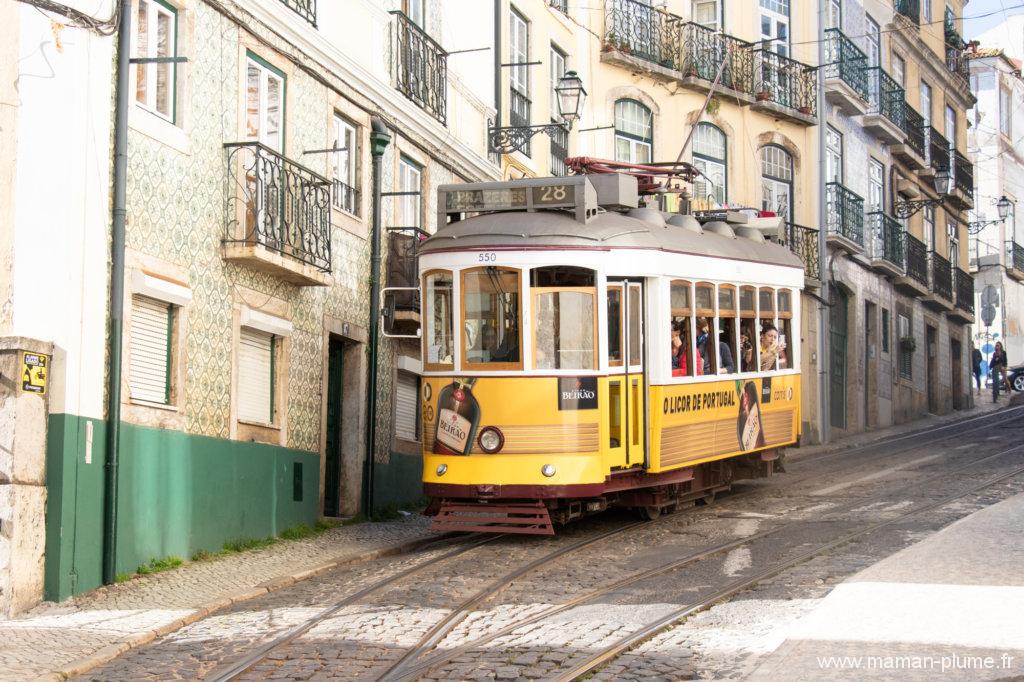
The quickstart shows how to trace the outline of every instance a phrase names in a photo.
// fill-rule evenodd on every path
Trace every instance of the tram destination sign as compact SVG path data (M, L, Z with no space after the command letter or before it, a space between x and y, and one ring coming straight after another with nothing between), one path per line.
M439 224L443 225L448 214L456 214L501 211L532 211L540 209L574 209L578 219L584 222L596 212L597 204L596 192L587 177L574 177L531 179L497 182L443 185L438 188Z

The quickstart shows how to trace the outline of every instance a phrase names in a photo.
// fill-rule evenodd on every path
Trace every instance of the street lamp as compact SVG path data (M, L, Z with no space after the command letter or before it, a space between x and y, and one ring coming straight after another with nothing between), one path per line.
M575 122L580 118L584 101L587 94L576 71L567 71L560 79L555 91L558 113L563 122L523 126L492 127L488 129L489 151L493 153L510 153L523 150L533 136L542 132L552 137L561 133L567 133Z
M940 197L936 199L925 199L901 201L895 202L893 207L896 217L902 219L907 219L925 207L941 205L943 196L948 195L951 178L951 174L948 168L938 169L935 175L934 182L935 191Z
M1004 194L996 203L998 218L989 220L968 222L968 230L969 234L977 234L985 227L992 224L1001 223L1005 221L1009 215L1010 208L1012 202Z

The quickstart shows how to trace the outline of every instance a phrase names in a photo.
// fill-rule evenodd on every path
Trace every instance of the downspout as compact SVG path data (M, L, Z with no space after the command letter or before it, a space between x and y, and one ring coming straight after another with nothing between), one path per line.
M494 130L500 129L502 125L502 99L501 94L502 84L501 73L502 75L501 58L501 20L500 22L502 0L494 0L493 8L494 16L493 18L494 28L493 66L494 70L494 99L496 112L495 117ZM490 147L490 140L488 140L488 147Z
M818 183L819 206L818 257L819 279L821 283L821 295L817 302L818 314L818 361L817 366L819 401L819 418L820 442L829 443L830 413L828 382L828 322L829 280L825 274L826 262L828 256L826 234L828 223L826 187L827 177ZM818 168L825 171L827 115L824 82L826 59L826 52L824 31L828 0L819 0L818 15L818 86L817 104L820 120L818 128Z
M371 119L371 134L372 178L373 190L371 252L369 336L369 358L367 391L368 405L367 409L366 436L367 442L362 481L362 507L364 515L372 517L373 509L374 465L376 446L377 392L377 374L380 314L381 222L381 172L382 156L390 142L391 136L381 118L374 115Z
M107 424L106 432L103 549L103 584L113 584L116 577L117 511L118 505L118 468L120 437L123 309L125 258L127 136L127 121L129 102L129 66L132 2L121 0L118 28L113 159L113 193L108 347Z

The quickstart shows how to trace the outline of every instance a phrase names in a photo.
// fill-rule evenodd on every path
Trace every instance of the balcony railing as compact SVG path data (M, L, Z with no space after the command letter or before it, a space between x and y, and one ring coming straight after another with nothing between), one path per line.
M397 89L442 124L446 126L447 104L447 52L421 28L402 12L395 10L390 13L396 16L394 47L395 51L394 64Z
M308 22L315 28L317 27L317 0L280 0L282 3Z
M864 199L837 182L826 183L826 196L829 233L843 237L863 247L864 243Z
M798 256L804 264L805 274L807 278L818 280L821 279L818 243L818 231L807 227L787 222L786 229L786 244L792 252Z
M1024 272L1024 247L1012 240L1007 242L1006 268L1013 269Z
M866 75L868 86L869 113L880 114L902 130L904 126L905 118L905 94L902 87L880 67L871 67L866 70Z
M903 227L897 220L881 212L873 212L868 214L871 238L871 254L873 259L887 261L898 268L904 268L905 257L904 232Z
M568 0L549 0L548 2L549 6L565 14L569 13L568 12Z
M928 162L935 171L950 170L950 149L949 142L932 126L928 132L929 153L928 158Z
M751 93L753 86L753 45L732 36L716 32L702 25L695 23L688 23L683 26L682 35L681 63L679 67L685 77L695 77L708 81L714 81L721 63L725 61L720 82L720 86L744 93Z
M953 301L952 267L950 261L933 250L929 255L931 288L932 292L948 301Z
M837 28L825 30L826 38L826 78L842 80L864 99L868 99L867 62L867 55Z
M958 268L954 268L955 274L956 307L969 313L974 314L974 279L970 274Z
M553 176L564 176L568 175L568 170L565 164L565 160L568 155L568 149L569 141L568 130L564 128L560 128L550 136L550 174Z
M332 184L332 205L337 209L342 210L354 215L358 215L359 207L359 191L343 182L339 180L335 179Z
M606 17L604 41L604 50L612 49L673 69L680 68L677 63L684 19L636 0L608 0L606 4Z
M927 159L925 140L926 136L925 132L926 128L923 117L909 105L905 105L904 110L904 122L903 129L907 137L907 145L922 159Z
M918 24L920 15L920 0L895 0L895 8L898 13L910 19L913 23Z
M228 166L228 190L224 244L258 245L328 273L331 267L330 217L331 203L331 182L325 178L258 142L225 143Z
M973 177L973 163L957 150L954 155L954 184L955 188L966 196L973 199L974 178Z
M769 49L762 48L754 51L754 91L758 101L770 101L782 107L794 110L809 116L817 116L817 68L780 55Z
M951 73L960 78L962 82L962 86L967 86L970 80L969 65L969 61L967 57L961 41L961 46L957 47L949 44L945 45L945 60L947 68Z
M525 127L530 125L532 104L527 95L512 87L510 91L509 125L513 127ZM523 153L529 156L531 152L531 146L528 138L526 142L522 147Z
M915 280L925 287L929 287L928 260L928 253L926 244L910 234L905 234L906 254L905 269L907 276Z

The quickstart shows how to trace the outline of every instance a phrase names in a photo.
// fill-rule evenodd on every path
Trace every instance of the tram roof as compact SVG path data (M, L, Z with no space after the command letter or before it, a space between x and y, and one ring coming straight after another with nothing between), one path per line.
M538 248L595 249L649 249L712 257L761 262L774 265L803 268L802 260L786 247L766 240L760 241L740 236L729 236L706 230L699 232L665 222L672 215L651 209L632 210L635 217L616 212L601 213L585 223L578 222L572 213L561 211L517 211L485 213L447 224L419 246L419 254L454 250L478 250L484 248L534 249Z

